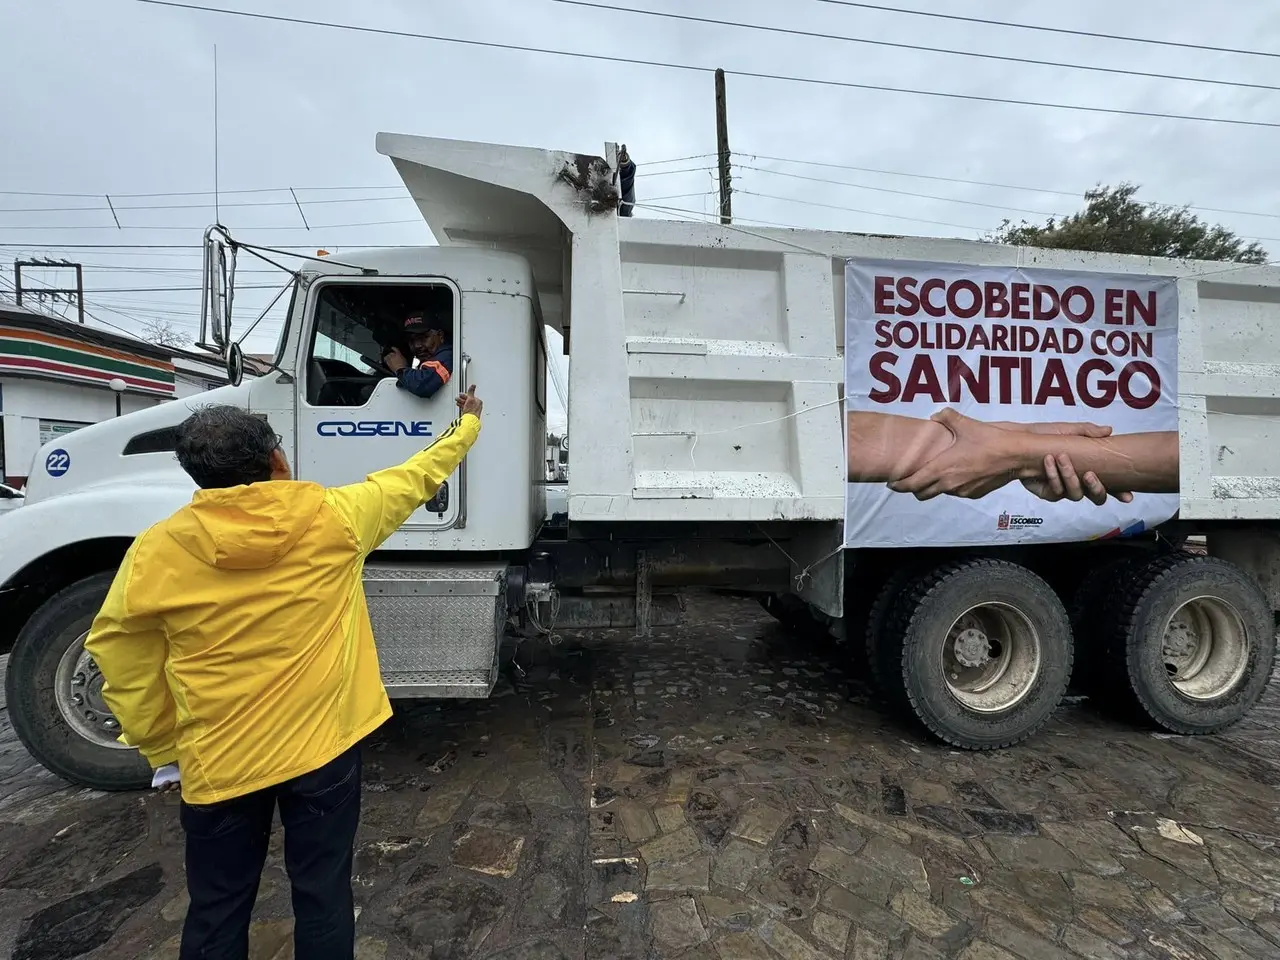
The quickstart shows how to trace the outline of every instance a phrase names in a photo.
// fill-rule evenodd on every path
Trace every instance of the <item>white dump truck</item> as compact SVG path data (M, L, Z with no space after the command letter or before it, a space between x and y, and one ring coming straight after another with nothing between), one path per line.
M299 478L330 485L352 482L425 446L453 417L453 395L474 383L486 402L484 435L455 476L372 557L363 572L385 685L393 697L486 697L497 682L504 635L597 625L634 626L638 641L680 615L679 590L702 587L755 595L769 612L792 626L820 625L867 662L885 697L954 747L991 750L1020 742L1046 723L1074 679L1169 732L1213 733L1237 721L1260 699L1271 673L1280 590L1280 271L1267 267L1021 249L990 244L619 217L615 147L601 156L384 134L378 138L439 243L299 259L271 371L242 382L231 312L234 256L266 253L212 228L206 239L208 340L226 356L234 385L88 427L45 446L31 467L24 506L0 521L0 620L17 629L6 680L13 728L40 762L69 781L109 790L142 786L149 776L139 755L122 745L83 640L130 540L189 500L194 488L174 459L176 429L195 404L232 403L270 420ZM1109 453L1088 469L1112 494L1103 506L1055 493L1047 478L990 452L969 457L967 469L929 456L976 450L978 403L993 400L1002 412L1044 407L1056 424L1004 425L1019 443L1070 433L1076 420L1153 440L1148 453ZM380 360L411 309L448 318L454 358L450 388L425 401L399 388ZM568 504L548 511L546 467L546 327L559 331L570 356ZM910 429L898 450L859 427L870 406L888 400ZM1066 453L1079 465L1110 442L1095 435ZM1172 431L1144 430L1141 417L1162 408ZM936 366L917 360L925 350L953 351ZM949 406L969 419L929 419Z

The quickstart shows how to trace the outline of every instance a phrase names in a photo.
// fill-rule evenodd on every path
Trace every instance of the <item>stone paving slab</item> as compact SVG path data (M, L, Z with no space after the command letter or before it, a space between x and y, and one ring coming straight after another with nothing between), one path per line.
M567 636L559 646L522 648L523 677L509 675L489 701L405 704L367 746L365 809L354 862L360 960L666 960L1223 960L1280 956L1280 691L1227 736L1190 740L1117 725L1087 703L1073 702L1031 744L994 754L967 754L940 747L892 717L842 665L838 650L786 634L751 603L696 599L688 624L641 643L622 630ZM176 799L153 794L104 794L67 787L27 757L0 708L0 955L27 960L175 958L185 901ZM260 889L252 938L254 960L291 957L288 883L277 832Z

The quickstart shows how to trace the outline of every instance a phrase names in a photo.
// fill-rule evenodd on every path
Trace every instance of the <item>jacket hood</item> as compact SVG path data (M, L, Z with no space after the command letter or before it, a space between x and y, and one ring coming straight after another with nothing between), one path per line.
M283 558L311 526L324 501L325 489L317 484L292 481L270 481L222 489L197 491L191 503L175 514L168 523L168 531L178 545L205 564L221 569L262 569L272 566Z

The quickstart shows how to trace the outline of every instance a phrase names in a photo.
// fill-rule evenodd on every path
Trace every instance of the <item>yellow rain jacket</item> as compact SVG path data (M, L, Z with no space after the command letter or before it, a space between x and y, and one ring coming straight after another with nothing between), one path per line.
M106 679L103 695L123 729L123 741L137 747L154 768L178 761L185 802L206 805L259 790L319 768L377 729L392 713L381 678L362 582L364 559L435 493L476 440L482 424L477 416L463 415L432 445L401 465L376 472L361 483L328 489L309 482L277 481L196 492L191 503L140 535L130 548L85 643Z

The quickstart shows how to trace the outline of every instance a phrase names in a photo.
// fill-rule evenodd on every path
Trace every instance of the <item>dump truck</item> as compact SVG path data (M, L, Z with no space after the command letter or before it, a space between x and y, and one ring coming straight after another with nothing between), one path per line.
M104 790L143 787L150 775L138 753L122 744L84 638L131 540L190 500L194 486L175 461L176 430L197 404L234 404L270 421L299 479L329 485L352 483L425 447L453 419L453 395L475 384L486 403L484 434L457 471L367 562L363 575L384 683L392 698L487 697L499 679L505 640L595 626L634 628L635 644L681 616L683 591L711 588L753 598L791 630L830 632L866 670L885 700L950 747L979 750L1013 746L1043 727L1074 682L1141 722L1181 735L1213 734L1240 720L1261 697L1271 675L1280 587L1280 278L1277 268L1010 247L983 242L799 230L645 216L620 217L616 146L602 156L381 133L376 144L402 178L438 245L349 251L289 260L289 305L268 372L245 380L233 308L236 258L285 255L240 242L221 226L206 232L203 341L225 357L232 385L85 428L47 444L31 466L24 507L0 521L0 619L17 630L7 672L7 705L16 734L39 761L66 780ZM427 401L398 388L380 360L411 309L447 318L455 360L450 387ZM547 328L558 331L569 358L569 478L547 499Z

